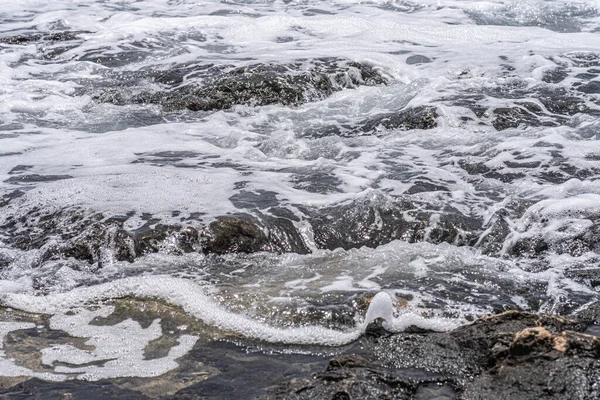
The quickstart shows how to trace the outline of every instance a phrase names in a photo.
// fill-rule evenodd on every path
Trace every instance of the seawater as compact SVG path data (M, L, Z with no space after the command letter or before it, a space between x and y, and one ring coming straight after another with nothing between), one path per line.
M281 344L296 352L299 346L340 346L358 339L372 320L383 316L386 328L397 332L412 325L444 331L501 310L513 309L571 315L598 301L597 280L600 203L599 90L593 85L600 72L599 1L293 1L92 0L76 1L0 1L0 75L0 195L6 200L0 209L0 301L4 321L0 323L0 374L53 380L159 376L173 370L206 331L213 337ZM218 217L243 213L260 218L277 210L288 215L311 253L181 254L167 247L129 262L110 260L100 266L67 258L41 260L42 249L14 246L14 234L39 211L50 213L74 210L85 215L124 216L123 228L133 231L158 224L209 223ZM135 104L103 99L165 89L150 74L186 67L185 83L203 85L202 67L302 63L304 70L323 58L350 60L373 66L389 83L341 90L324 99L295 106L242 104L220 111L166 110L157 104ZM459 214L480 223L477 240L467 243L451 242L394 240L374 246L329 249L319 244L305 210L326 210L353 204L358 213L391 208L401 199L412 201L429 214L432 227L443 216ZM110 317L121 298L149 299L180 308L191 321L201 321L207 329L188 333L187 325L169 334L174 338L166 354L150 359L144 355L149 345L167 334L159 317L145 325L130 317L111 325L97 322ZM40 344L40 362L35 368L7 355L6 335L43 328L84 340L86 347L62 342ZM437 126L431 129L388 129L383 126L357 134L352 128L371 118L421 106L435 107ZM351 224L356 235L376 235L385 222L379 214L372 225ZM514 247L538 240L550 246L536 253L518 252ZM71 32L73 40L49 40L42 35ZM495 242L491 238L498 219L507 232ZM61 243L59 234L43 246ZM32 322L38 315L46 316L43 324Z

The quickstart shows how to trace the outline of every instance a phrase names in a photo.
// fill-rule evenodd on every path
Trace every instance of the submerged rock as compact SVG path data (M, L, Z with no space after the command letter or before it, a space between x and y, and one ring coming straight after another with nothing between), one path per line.
M64 32L42 33L38 33L22 34L13 36L5 37L0 37L0 43L6 44L17 45L25 45L34 42L44 41L53 42L60 42L71 41L80 39L79 35L86 32L79 31L81 32L62 31Z
M437 120L438 114L435 107L419 106L421 107L409 108L405 109L398 112L385 114L376 116L363 123L360 129L364 132L369 132L383 129L390 130L395 129L404 131L416 129L432 129L437 127Z
M333 358L325 371L310 379L293 379L274 388L266 398L273 399L343 399L366 398L423 399L439 398L450 399L464 398L473 399L563 399L567 397L575 399L590 399L600 397L600 387L596 384L600 379L600 341L597 337L581 333L587 326L582 323L553 316L510 311L505 313L481 319L472 324L447 333L430 332L377 335L363 338L361 355L347 354Z
M315 243L320 248L332 250L340 247L345 249L358 248L363 246L374 247L388 243L394 240L402 240L410 242L428 241L434 243L448 242L458 245L465 245L474 244L480 224L479 219L466 216L455 210L448 210L438 213L420 210L419 205L405 199L400 199L395 201L380 199L373 200L362 199L345 204L317 209L310 209L302 210L309 216L308 220L313 229Z
M494 117L492 124L496 130L500 131L511 128L517 128L522 125L532 127L530 126L536 127L542 125L541 121L539 121L537 117L526 110L518 107L507 107L505 108L498 108L493 111Z
M200 65L195 70L191 67L175 67L173 73L163 72L149 72L151 78L165 86L165 91L155 92L148 92L143 89L139 93L128 92L117 86L92 95L97 101L119 104L158 104L168 111L184 110L199 111L208 111L228 109L236 105L261 106L276 104L288 106L296 106L304 103L321 100L340 90L366 85L370 86L386 84L387 80L380 72L368 64L338 59L318 59L310 62L302 61L289 64L252 64L244 67ZM193 79L199 77L203 78L198 84Z

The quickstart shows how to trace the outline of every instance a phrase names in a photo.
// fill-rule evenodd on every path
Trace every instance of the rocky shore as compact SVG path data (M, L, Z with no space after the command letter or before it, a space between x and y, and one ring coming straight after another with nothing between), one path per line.
M362 343L361 353L345 354L331 359L326 369L311 379L293 379L280 385L264 398L275 399L507 399L593 399L600 397L600 341L597 337L584 333L587 324L553 316L511 311L481 319L472 324L447 333L425 332L418 329L398 334L390 334L374 324Z
M383 319L375 320L359 340L342 348L299 349L289 352L273 344L251 342L238 338L223 336L218 340L200 339L192 351L179 360L178 368L161 377L107 379L94 382L79 381L47 382L38 379L0 378L0 398L8 399L205 399L359 399L597 399L600 395L600 341L594 312L571 319L548 315L509 311L481 319L448 332L434 332L410 326L404 333L387 332ZM123 303L120 311L137 320L151 318L156 313L169 323L182 323L186 317L173 307L148 304L145 312L135 312L135 303ZM15 347L15 340L30 344L39 339L24 331L10 333L4 341L8 348ZM146 355L151 358L162 353L160 342ZM55 341L61 336L58 330L51 335ZM198 322L191 327L199 330Z

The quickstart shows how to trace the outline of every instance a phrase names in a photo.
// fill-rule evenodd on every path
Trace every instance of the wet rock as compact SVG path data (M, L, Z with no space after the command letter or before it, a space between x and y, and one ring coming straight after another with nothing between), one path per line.
M482 175L491 171L492 170L482 162L472 162L466 159L462 159L458 161L458 165L463 169L470 175Z
M484 227L484 231L480 236L476 245L476 246L481 248L484 254L499 254L503 247L506 237L512 232L508 218L508 212L503 209L495 213L490 219Z
M583 67L587 68L592 67L596 67L600 66L600 56L598 53L588 52L575 52L564 55L571 60L576 67Z
M409 65L422 64L431 62L431 59L425 56L421 55L411 55L406 59L406 63Z
M578 399L598 398L600 389L595 383L600 377L600 339L581 333L587 325L576 321L553 316L510 311L478 320L474 323L447 333L429 332L368 336L361 341L361 355L347 354L333 358L325 371L312 379L292 380L273 389L267 399L317 399L346 398L431 398L436 394L439 398L500 399L561 399L567 397Z
M123 261L133 262L137 257L152 253L181 254L195 252L222 254L239 252L246 253L264 251L280 253L291 252L306 254L311 252L298 229L294 226L294 216L287 215L279 216L279 212L272 207L270 213L265 213L255 210L255 218L249 215L221 217L207 225L203 223L193 223L166 225L148 215L142 217L148 222L139 229L129 231L122 227L130 216L119 216L108 218L100 214L89 214L81 210L69 209L54 211L34 208L19 215L6 218L0 228L3 242L20 250L41 250L38 262L42 263L49 260L74 259L92 264L99 268L108 263ZM0 264L5 265L9 260Z
M7 267L12 262L12 258L5 254L0 253L0 270L3 268Z
M583 80L591 80L597 78L598 76L597 74L589 73L581 73L576 75L575 74L575 78Z
M80 39L79 35L86 32L77 32L63 31L65 32L43 33L38 33L24 34L7 37L0 38L0 43L15 45L24 45L28 44L32 42L47 41L52 42L60 42L71 41Z
M563 81L564 79L568 77L568 72L563 68L556 68L556 69L545 71L542 80L547 83L559 83Z
M79 399L98 400L110 399L121 400L147 400L149 398L135 391L128 389L123 389L112 383L105 381L90 382L70 381L60 383L52 382L48 382L35 378L31 378L17 385L4 390L0 390L0 395L5 398L12 399L30 398L44 400L56 399L63 400Z
M391 130L395 129L404 131L416 129L431 129L437 127L437 120L438 115L435 107L420 106L418 107L405 109L398 112L380 115L370 119L363 123L360 129L364 132L369 132L384 129Z
M506 172L504 169L500 168L491 169L482 162L477 161L473 161L466 159L462 159L458 161L458 166L465 170L469 175L480 175L486 178L494 179L498 180L502 182L509 183L517 179L523 178L525 175L521 173Z
M201 250L199 232L194 228L190 226L187 227L159 224L152 228L144 227L134 232L135 246L135 252L139 255L164 251L173 254L177 254L188 253Z
M562 213L549 212L545 210L546 204L533 206L525 213L521 219L522 226L507 238L507 249L509 254L516 256L535 257L546 251L558 254L568 254L577 257L591 251L597 252L600 247L600 215L593 209L568 208L569 200L564 200L562 205L565 207Z
M184 110L199 111L209 111L227 109L236 105L261 106L276 104L288 106L295 106L308 102L321 100L338 91L364 85L379 85L387 83L387 79L374 68L366 64L338 59L319 59L309 62L301 61L290 64L254 64L242 67L222 66L192 66L174 67L174 71L160 72L148 72L156 81L172 87L162 92L148 92L143 89L137 93L127 92L120 85L91 95L98 101L119 104L158 104L168 111ZM203 77L200 85L193 83L193 78Z
M90 216L86 216L78 210L48 210L35 207L31 209L23 212L23 213L11 216L3 220L0 229L4 234L3 242L22 250L29 250L42 248L45 245L53 240L62 241L68 240L77 236L88 226L94 222L100 220L97 215Z
M405 194L410 194L426 192L437 191L449 191L449 189L443 186L434 184L429 182L422 181L418 181L412 186L406 190Z
M549 249L548 244L541 236L534 236L532 237L524 238L517 241L510 247L509 252L510 255L520 257L535 257Z
M60 180L69 179L73 176L65 175L50 175L28 174L20 175L12 176L3 182L10 183L29 183L46 182L50 182Z
M552 333L543 327L530 327L516 333L508 340L496 343L489 358L492 368L469 383L463 388L463 393L470 398L477 399L507 398L516 399L562 399L566 397L574 399L598 398L600 391L596 384L600 375L598 359L600 355L600 341L595 337L578 333L565 331L559 334Z
M307 254L311 252L298 230L290 219L282 217L263 216L262 219L263 224L267 227L268 233L268 238L270 251L280 253L291 252L301 254Z
M589 100L586 95L590 93L595 93L596 87L595 81L591 82L586 85L579 82L573 84L582 87L583 91L576 90L556 85L542 85L532 88L526 81L515 79L502 84L493 85L489 87L471 88L461 94L439 99L453 106L462 107L471 111L481 120L478 124L491 124L500 131L510 128L524 127L559 126L569 122L570 118L580 113L596 116L599 112L587 105ZM559 83L569 74L560 68L557 73L548 73L542 78L549 83ZM489 110L485 99L490 97L496 99L503 99L504 106Z
M600 93L600 82L598 81L592 81L587 84L579 86L577 89L578 91L589 94L595 94Z
M100 267L107 263L118 261L124 261L133 262L136 256L134 241L130 234L123 229L117 224L94 223L78 236L68 241L56 246L51 246L41 258L45 260L58 257L57 256L69 258L71 257L83 261L87 261L92 264L96 264Z
M320 248L332 250L337 248L350 249L365 246L374 248L380 245L388 243L394 240L402 240L410 242L427 241L435 243L448 242L458 245L463 245L474 243L476 231L480 225L479 221L472 219L452 210L447 210L441 214L420 211L418 206L405 199L395 200L376 200L362 199L350 203L317 209L304 209L313 230L315 243Z
M443 242L458 245L471 245L475 242L480 226L480 221L475 218L469 218L457 212L456 213L438 214L417 213L416 217L427 222L428 227L424 231L423 240L431 243L438 244Z
M535 115L521 108L516 107L508 108L498 108L493 111L494 117L492 124L496 130L500 131L511 128L517 128L521 126L531 126L535 127L543 124L538 120Z
M588 330L590 327L590 325L594 324L596 328L600 327L600 300L588 305L582 310L581 310L575 314L575 318L588 326Z
M546 108L546 109L552 113L562 115L572 116L579 113L587 113L591 111L585 104L585 100L581 98L572 95L563 88L553 90L542 90L539 94L539 100Z
M419 383L390 369L382 368L370 360L357 355L342 355L331 360L325 372L319 374L313 379L293 380L287 383L279 385L268 398L275 399L333 399L337 400L389 398L400 399L412 399L414 394L417 390ZM436 379L431 379L424 382L428 383Z
M565 276L571 278L577 282L582 283L586 285L595 289L600 287L600 269L596 268L576 268L565 271Z
M271 217L267 216L260 222L249 216L243 217L222 217L211 223L207 229L203 231L203 252L208 253L223 254L239 252L246 253L265 251L282 253L287 252L294 252L302 254L311 253L291 221L285 218Z
M316 67L306 72L295 72L293 67L278 65L263 65L259 64L235 69L222 76L215 79L206 86L192 90L180 99L167 99L167 108L173 107L178 108L182 106L193 111L205 111L225 109L239 104L254 106L261 106L273 104L289 105L293 106L308 102L321 100L335 92L347 88L352 88L362 84L371 85L384 83L384 79L374 70L366 65L355 63L348 63L339 69L329 71L320 67Z
M237 252L250 253L266 250L268 240L267 236L256 223L244 219L232 217L224 217L218 219L210 224L206 240L204 244L204 251L209 253L222 254Z

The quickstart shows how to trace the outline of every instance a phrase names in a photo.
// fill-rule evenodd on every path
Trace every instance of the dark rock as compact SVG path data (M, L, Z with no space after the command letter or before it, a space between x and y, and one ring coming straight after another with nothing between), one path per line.
M410 242L429 241L434 243L449 242L458 245L472 244L475 240L475 232L480 226L480 222L476 219L465 216L454 210L447 210L439 214L421 211L417 205L403 199L392 201L373 201L362 199L350 203L317 209L303 209L313 229L315 243L320 248L332 250L338 248L348 249L366 246L374 248L380 245L388 243L394 240L402 240Z
M463 169L470 175L482 175L491 171L492 170L482 162L470 162L470 160L462 159L458 161L458 165Z
M291 252L301 254L309 254L311 252L298 230L290 219L281 217L263 216L262 221L267 228L268 233L269 251L280 253Z
M334 399L338 400L347 399L377 399L381 398L410 399L417 390L419 384L408 377L396 374L394 370L383 368L370 360L357 355L342 355L331 360L325 372L319 374L313 379L293 380L276 388L268 398L275 399ZM436 380L431 378L428 383Z
M287 252L294 252L302 254L311 253L299 233L290 220L286 218L266 216L265 215L259 223L255 218L248 216L235 217L222 217L213 222L202 232L203 240L203 251L207 253L224 254L237 252L248 253L263 251L282 253Z
M204 244L204 251L208 253L223 254L237 252L249 253L267 250L268 242L268 237L257 224L249 220L233 217L222 217L211 223L208 229L206 240Z
M92 264L96 264L101 268L106 262L123 261L133 262L136 256L134 239L123 229L117 223L111 223L107 224L98 222L89 226L78 236L68 241L58 245L50 247L43 255L41 259L49 259L57 256L74 258L78 260L87 261Z
M386 129L390 130L395 129L404 131L416 129L431 129L437 127L437 110L433 107L421 106L419 107L405 109L398 112L380 115L372 118L362 123L361 131L365 132L369 132L381 129Z
M578 87L577 90L581 92L591 94L595 94L600 93L600 81L592 81L584 85Z
M561 82L568 76L568 72L565 69L561 68L556 68L556 69L545 71L542 80L547 83L557 83Z
M18 165L14 167L8 172L9 175L18 174L19 174L32 168L34 167L31 165Z
M429 182L424 182L418 181L405 192L407 194L411 194L424 192L439 191L449 191L449 189L443 186L434 184Z
M368 326L366 327L364 335L367 337L374 337L376 338L385 336L389 336L392 334L382 326L385 321L383 318L376 318L375 320L368 324Z
M588 107L585 105L585 101L581 98L570 95L564 88L562 88L552 91L541 91L539 94L539 100L550 112L555 114L572 116L579 113L585 113L590 111Z
M470 218L459 213L446 213L437 217L427 213L417 213L416 217L427 222L428 227L424 231L424 235L422 240L432 243L437 244L445 242L457 245L472 245L476 240L476 236L477 232L480 228L480 221L475 218Z
M523 257L535 257L549 249L548 243L540 236L531 237L520 239L513 244L510 248L509 252L512 256Z
M587 252L600 250L600 215L594 211L572 210L570 211L565 211L565 217L569 217L581 220L586 220L590 224L585 229L573 231L569 229L570 220L566 219L562 221L562 226L553 228L560 235L542 234L538 232L550 232L549 225L556 224L557 221L549 218L542 214L534 213L529 214L527 224L519 234L517 240L511 243L508 249L510 254L516 256L535 257L542 253L547 251L559 254L569 254L576 257L580 256Z
M159 224L152 229L148 228L141 229L134 233L135 245L135 250L136 254L140 255L162 251L177 254L188 253L200 250L199 232L194 228L190 226L186 227Z
M584 324L588 325L588 330L591 324L600 325L600 301L597 301L588 305L582 310L581 310L575 314L575 318L580 321Z
M0 270L3 268L7 267L12 262L12 258L5 254L0 253Z
M472 162L466 159L462 159L458 161L459 168L460 167L463 169L470 175L480 175L486 178L495 179L504 182L509 183L517 179L523 178L525 175L521 173L505 172L504 169L492 169L488 167L482 162Z
M576 257L580 256L589 251L596 249L599 244L597 233L598 228L591 230L584 234L573 237L566 237L551 241L539 235L525 235L509 247L509 254L513 256L534 258L545 252L549 251L559 254L569 254Z
M158 104L168 111L184 110L199 111L207 111L227 109L236 105L261 106L276 104L290 106L295 106L308 102L321 100L340 90L352 88L362 85L379 85L387 83L387 79L371 66L361 63L337 59L320 59L309 62L301 61L290 64L254 64L243 67L203 65L174 67L172 71L146 72L158 82L170 86L164 92L147 92L143 88L135 94L119 85L92 95L97 101L121 105L128 104ZM200 85L192 83L192 79L202 77ZM141 79L137 74L135 79Z
M447 333L403 333L365 337L361 343L361 355L347 354L333 358L325 371L312 379L292 380L273 389L268 397L272 399L330 399L337 395L352 398L393 398L406 399L439 397L449 399L461 398L476 399L562 399L566 397L577 399L599 398L600 389L596 383L600 378L600 340L593 336L579 333L586 329L586 324L553 316L511 311L478 320L474 323Z
M406 59L406 63L409 65L421 64L426 63L430 63L431 59L425 56L421 55L411 55Z
M4 37L0 38L0 43L15 45L23 45L28 44L32 42L44 41L55 42L61 42L77 40L81 39L78 35L87 32L75 32L63 31L65 32L45 33L37 33L17 35L8 37Z
M479 238L476 246L481 248L484 254L499 254L503 247L506 238L512 231L507 217L509 213L503 209L496 212L490 219L484 227L484 231Z
M578 282L586 285L595 289L600 286L600 269L592 267L593 268L582 268L572 269L565 271L565 276Z
M575 74L575 78L583 80L590 80L595 78L599 76L597 74L587 73L581 73L576 75Z
M560 334L554 334L543 327L530 327L514 334L511 341L497 342L489 359L492 364L492 368L463 387L465 397L476 399L508 398L513 399L562 399L566 397L574 399L586 399L597 398L600 394L597 384L600 371L598 364L600 353L600 341L592 336L566 331Z
M532 126L534 127L542 125L536 116L521 108L514 107L512 108L498 108L493 111L494 117L492 124L496 130L501 131L510 128L517 128L524 125L525 127Z
M381 84L386 81L374 70L366 65L355 63L347 63L338 69L329 71L320 67L316 67L306 72L297 73L290 66L258 64L235 69L222 76L215 79L206 86L194 90L181 100L167 101L171 106L182 100L185 108L194 111L204 111L225 109L240 104L254 106L261 106L273 104L290 105L298 105L304 103L323 99L336 91L364 84L369 85Z
M600 55L596 53L588 52L574 52L566 55L573 63L577 67L583 67L587 68L592 67L596 67L600 66Z
M541 161L524 162L518 162L510 161L506 160L508 161L504 161L504 163L507 167L512 168L528 168L526 169L532 168L536 168L540 166L541 165Z
M55 382L49 382L36 378L31 378L19 384L4 390L0 389L0 396L4 399L11 399L64 400L72 399L101 400L107 399L122 400L146 400L150 398L140 393L130 389L120 388L117 384L106 381L89 382L75 381L68 381L59 383Z
M65 175L50 175L28 174L23 175L19 175L13 176L5 180L4 182L9 183L29 183L46 182L50 182L60 180L69 179L73 176Z
M4 195L0 199L0 207L3 207L7 205L13 200L23 196L26 192L19 190L15 190L13 191L8 193Z

